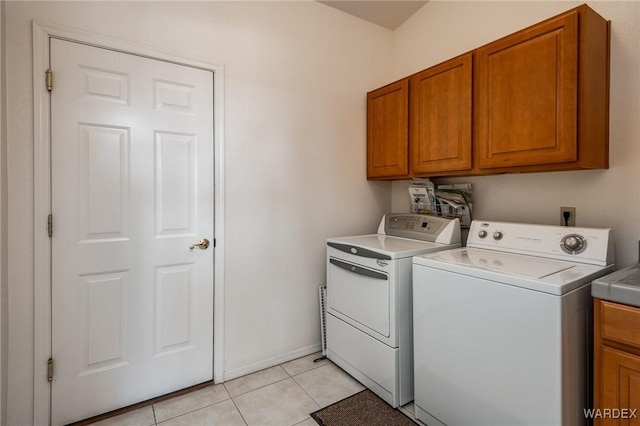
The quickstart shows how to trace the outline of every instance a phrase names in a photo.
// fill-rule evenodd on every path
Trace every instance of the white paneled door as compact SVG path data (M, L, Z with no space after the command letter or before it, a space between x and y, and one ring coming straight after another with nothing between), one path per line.
M205 238L213 242L213 72L51 38L51 65L54 85L51 95L51 163L53 232L52 239L52 356L55 368L52 383L52 425L67 424L213 379L213 243L207 248L192 245Z

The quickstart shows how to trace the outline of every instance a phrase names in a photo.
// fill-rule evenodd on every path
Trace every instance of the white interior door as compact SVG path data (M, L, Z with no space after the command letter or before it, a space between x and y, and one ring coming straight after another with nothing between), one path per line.
M51 66L55 74L51 102L51 165L53 230L52 245L52 351L54 374L52 385L52 424L57 425L82 419L213 379L213 243L208 249L188 248L203 237L213 242L213 72L51 38Z

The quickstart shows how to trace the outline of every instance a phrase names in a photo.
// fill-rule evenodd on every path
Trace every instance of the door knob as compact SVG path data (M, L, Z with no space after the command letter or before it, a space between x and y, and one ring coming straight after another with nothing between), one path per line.
M203 250L207 249L209 247L210 243L208 239L201 239L199 242L194 244L189 247L190 250L192 250L196 247L197 247Z

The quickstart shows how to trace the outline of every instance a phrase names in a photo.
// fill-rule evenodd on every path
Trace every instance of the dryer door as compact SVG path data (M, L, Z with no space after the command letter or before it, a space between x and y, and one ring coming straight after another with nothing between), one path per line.
M339 259L330 256L327 267L328 305L329 312L378 339L382 337L386 338L390 337L391 297L391 285L389 275L385 272L368 268Z

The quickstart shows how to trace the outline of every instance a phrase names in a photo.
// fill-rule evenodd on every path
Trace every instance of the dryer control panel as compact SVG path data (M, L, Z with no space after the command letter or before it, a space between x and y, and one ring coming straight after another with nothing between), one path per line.
M378 233L391 236L413 239L417 240L449 244L456 243L460 243L460 223L458 218L450 219L436 216L417 214L404 214L392 213L384 216L379 226Z

